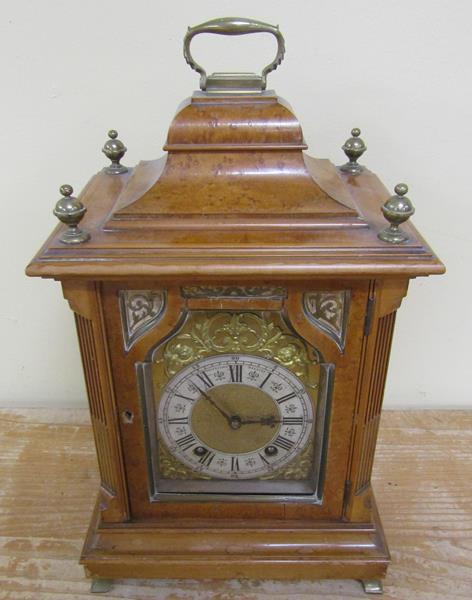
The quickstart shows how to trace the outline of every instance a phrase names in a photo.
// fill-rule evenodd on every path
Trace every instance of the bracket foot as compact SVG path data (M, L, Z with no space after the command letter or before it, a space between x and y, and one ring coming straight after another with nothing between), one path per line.
M96 578L92 580L91 586L91 590L90 588L91 593L105 593L111 590L113 586L113 580L109 579Z
M365 593L368 594L383 594L383 585L381 580L361 580L362 585Z

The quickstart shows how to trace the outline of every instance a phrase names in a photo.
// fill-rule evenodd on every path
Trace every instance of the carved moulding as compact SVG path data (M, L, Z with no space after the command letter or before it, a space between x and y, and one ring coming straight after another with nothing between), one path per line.
M303 297L303 306L308 320L316 327L322 331L334 340L340 350L344 352L347 321L351 294L350 290L344 290L340 291L314 291L306 292Z
M166 302L166 293L162 290L120 290L119 295L120 309L125 350L129 351L133 344L147 332L151 328L159 322L163 315Z
M281 287L251 286L184 286L182 289L182 297L187 298L247 298L245 297L282 299L286 297L287 293L285 288Z

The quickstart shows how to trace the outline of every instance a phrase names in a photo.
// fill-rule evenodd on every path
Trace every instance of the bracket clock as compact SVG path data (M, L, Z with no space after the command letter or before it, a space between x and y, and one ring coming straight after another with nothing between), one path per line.
M357 578L368 592L378 593L390 559L370 482L375 447L396 312L412 278L443 273L444 267L407 219L415 212L403 183L390 195L373 173L357 162L366 148L356 128L343 147L348 159L342 167L308 156L300 124L288 104L265 86L267 74L281 64L285 44L278 27L246 19L217 19L189 29L184 40L184 59L200 76L200 90L182 104L170 126L163 157L130 168L121 164L126 148L112 130L102 150L112 162L91 179L78 199L69 185L63 185L54 212L61 222L27 269L27 275L58 279L76 320L101 479L98 498L81 559L95 591L105 590L113 578L254 578L284 579ZM276 59L260 74L206 73L190 54L191 39L201 33L236 35L257 32L274 34L277 45Z

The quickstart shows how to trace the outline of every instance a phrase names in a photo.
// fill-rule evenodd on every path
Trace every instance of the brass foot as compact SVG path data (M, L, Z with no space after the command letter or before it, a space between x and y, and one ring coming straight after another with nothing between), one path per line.
M105 593L111 590L113 586L113 580L109 579L96 578L92 580L91 586L91 590L90 588L91 593Z
M365 593L368 594L383 594L383 585L381 580L361 580L362 585Z

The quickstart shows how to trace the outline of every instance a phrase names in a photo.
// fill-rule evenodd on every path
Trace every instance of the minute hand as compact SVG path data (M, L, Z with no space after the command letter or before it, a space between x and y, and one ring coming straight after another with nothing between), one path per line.
M223 409L205 392L197 386L195 386L203 397L219 412L223 415L229 424L231 421L232 416Z

